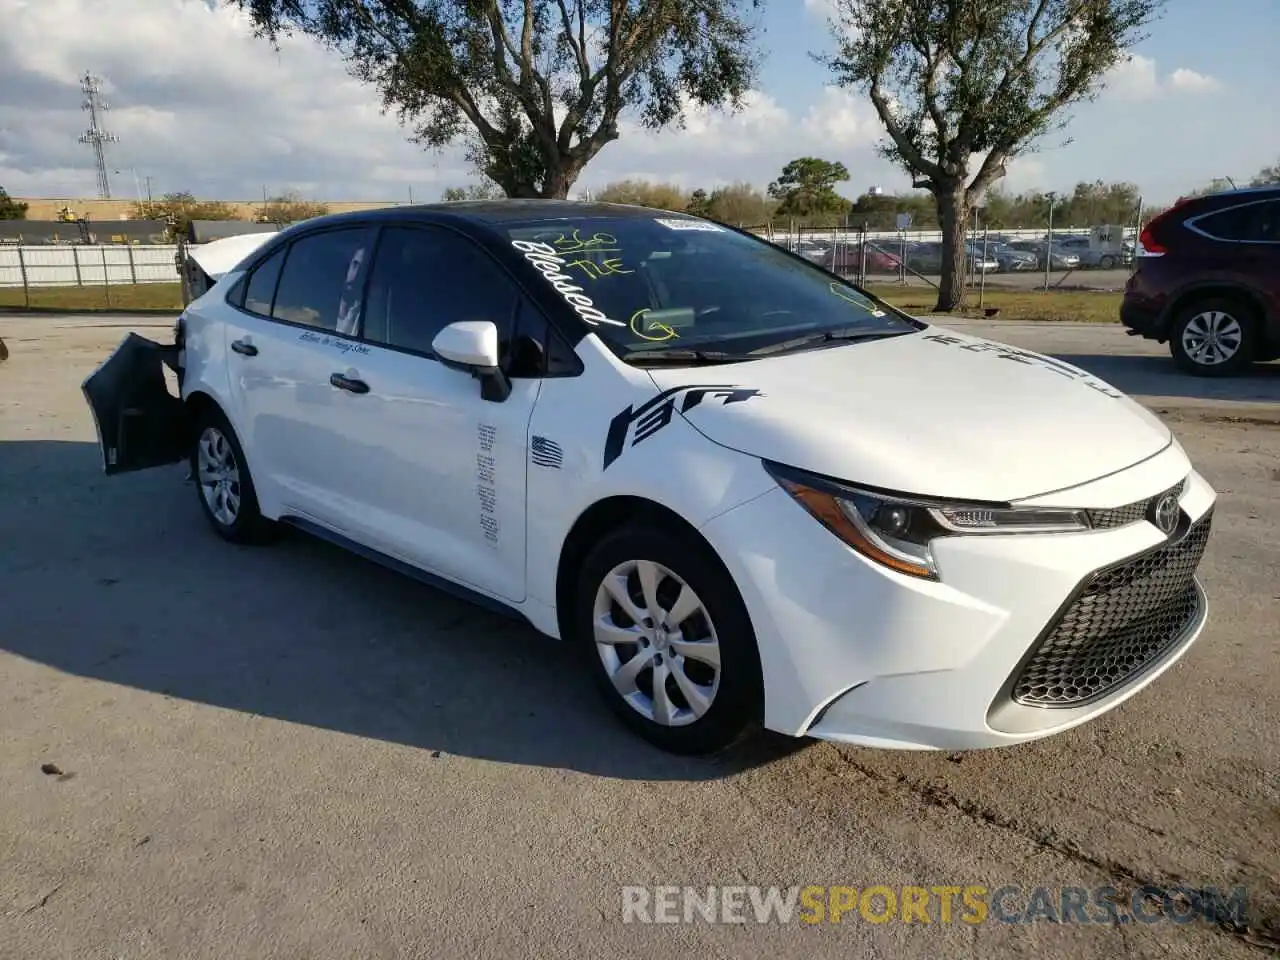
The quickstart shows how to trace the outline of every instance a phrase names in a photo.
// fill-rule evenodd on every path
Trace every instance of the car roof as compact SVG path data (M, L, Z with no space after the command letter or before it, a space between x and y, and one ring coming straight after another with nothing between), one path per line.
M515 222L579 218L627 218L644 219L663 218L699 219L683 213L634 205L583 201L539 199L501 199L489 200L448 201L435 203L395 206L334 214L303 221L309 228L321 225L336 225L356 221L365 223L383 220L421 220L425 221L460 220L487 226Z

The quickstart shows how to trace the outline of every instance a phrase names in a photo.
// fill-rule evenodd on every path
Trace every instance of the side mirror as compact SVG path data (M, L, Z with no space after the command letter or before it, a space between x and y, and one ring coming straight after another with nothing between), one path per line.
M503 402L511 393L511 383L499 365L498 329L491 321L461 321L450 324L438 332L432 342L432 351L440 362L451 368L469 373L481 381L482 398L496 402Z

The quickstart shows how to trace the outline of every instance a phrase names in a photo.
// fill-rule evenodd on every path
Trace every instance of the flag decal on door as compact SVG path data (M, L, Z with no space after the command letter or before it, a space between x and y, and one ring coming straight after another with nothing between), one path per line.
M556 469L561 469L563 462L563 453L561 448L557 443L541 436L532 436L530 449L533 465Z

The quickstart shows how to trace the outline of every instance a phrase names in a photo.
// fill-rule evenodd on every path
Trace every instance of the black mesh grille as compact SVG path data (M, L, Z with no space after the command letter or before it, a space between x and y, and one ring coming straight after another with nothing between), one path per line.
M1097 529L1108 529L1123 526L1143 520L1147 515L1153 504L1168 494L1180 495L1185 485L1184 481L1174 487L1148 498L1116 508L1094 509L1087 511L1092 526Z
M1193 578L1209 538L1211 516L1206 515L1177 541L1092 575L1022 668L1013 685L1013 699L1029 706L1072 707L1096 700L1132 678L1169 648L1198 614L1198 597Z

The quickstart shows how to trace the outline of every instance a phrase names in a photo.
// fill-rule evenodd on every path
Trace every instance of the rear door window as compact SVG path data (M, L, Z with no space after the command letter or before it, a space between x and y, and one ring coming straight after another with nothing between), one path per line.
M265 317L270 317L275 290L284 258L284 249L282 248L257 266L250 275L246 289L243 307L246 311Z
M352 227L305 236L293 242L288 250L271 310L271 316L276 319L350 335L357 331L364 284L375 231L373 227Z

